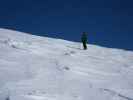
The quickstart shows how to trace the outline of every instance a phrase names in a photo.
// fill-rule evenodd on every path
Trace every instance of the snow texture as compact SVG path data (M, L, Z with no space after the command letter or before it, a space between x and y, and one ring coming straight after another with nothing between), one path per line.
M15 31L11 30L4 29L0 29L0 100L133 100L133 52L119 49L115 49L102 47L94 45L88 45L88 50L83 50L81 43L72 42L64 40L37 36Z

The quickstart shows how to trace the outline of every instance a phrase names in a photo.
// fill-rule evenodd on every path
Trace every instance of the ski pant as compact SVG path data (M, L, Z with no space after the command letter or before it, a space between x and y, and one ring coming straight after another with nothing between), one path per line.
M87 44L86 41L82 41L84 50L88 49L87 48Z

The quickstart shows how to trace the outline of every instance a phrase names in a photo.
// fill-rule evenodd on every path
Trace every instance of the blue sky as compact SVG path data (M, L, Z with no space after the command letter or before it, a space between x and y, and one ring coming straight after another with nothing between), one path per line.
M33 34L52 37L61 38L68 40L75 41L80 41L80 36L82 31L88 32L88 35L89 43L94 44L100 45L108 47L119 48L131 50L133 50L133 27L132 29L133 23L133 6L132 8L133 1L131 0L9 0L1 0L0 3L0 26L1 28L5 28L12 29Z

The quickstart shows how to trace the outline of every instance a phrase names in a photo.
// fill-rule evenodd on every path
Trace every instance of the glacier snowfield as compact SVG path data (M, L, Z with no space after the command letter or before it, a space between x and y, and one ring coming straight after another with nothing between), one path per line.
M88 50L82 50L82 43L72 42L64 40L37 36L15 31L11 30L3 29L1 27L0 32L0 100L7 100L8 97L11 100L133 100L133 52L120 49L115 49L102 47L88 44Z

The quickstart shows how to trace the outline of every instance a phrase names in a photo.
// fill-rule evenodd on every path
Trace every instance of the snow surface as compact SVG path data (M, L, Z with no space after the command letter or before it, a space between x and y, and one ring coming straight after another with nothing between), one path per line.
M13 100L133 100L133 52L119 49L114 49L108 48L92 45L88 45L88 50L82 50L82 44L80 43L72 42L64 40L45 37L36 36L24 33L11 30L4 29L0 29L0 100L8 100L6 99Z

